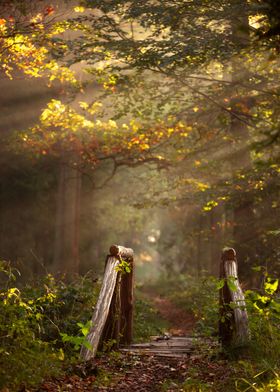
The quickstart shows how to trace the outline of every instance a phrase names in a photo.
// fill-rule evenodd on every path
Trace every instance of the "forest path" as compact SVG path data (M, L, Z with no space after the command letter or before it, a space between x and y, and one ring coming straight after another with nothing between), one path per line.
M179 307L172 302L169 298L162 296L158 294L153 290L149 290L143 293L152 303L154 307L157 311L161 318L167 321L170 326L167 331L173 336L189 336L193 331L196 321L194 316L191 311L187 311Z
M195 323L195 319L193 315L175 305L167 298L159 295L154 292L148 291L143 294L148 301L153 304L159 316L168 321L170 325L168 331L172 336L153 337L150 342L135 344L118 352L108 353L89 361L85 364L75 366L68 374L54 380L46 381L37 392L50 391L74 391L80 392L84 391L137 392L156 392L195 391L230 391L226 385L232 374L232 370L227 361L221 359L211 360L211 354L217 345L215 341L205 338L193 338L192 333Z
M130 346L122 348L121 351L129 353L133 355L146 355L158 357L166 357L187 358L197 349L198 345L204 345L205 339L193 337L193 331L195 324L195 317L191 311L187 311L179 307L175 304L167 297L160 295L153 288L149 287L141 289L141 296L152 305L155 311L155 317L158 317L166 321L168 325L167 332L160 336L151 336L146 342L142 343L131 344ZM208 343L211 347L211 342Z
M222 359L213 361L206 356L191 356L187 358L163 357L143 355L133 355L125 353L115 353L110 355L108 354L87 362L86 365L77 365L71 369L68 375L49 380L44 382L39 389L29 389L24 391L28 392L64 392L68 391L79 392L99 392L103 391L114 392L198 392L204 391L215 392L229 392L237 390L231 388L228 383L234 374L233 370L228 362Z

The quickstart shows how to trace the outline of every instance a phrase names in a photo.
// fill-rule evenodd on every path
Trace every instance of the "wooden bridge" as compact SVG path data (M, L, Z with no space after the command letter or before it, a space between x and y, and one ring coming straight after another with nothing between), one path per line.
M112 245L106 259L104 277L98 300L92 318L92 326L87 338L92 350L83 346L80 353L81 359L86 361L94 357L98 349L102 347L103 343L109 341L113 348L139 355L165 356L172 357L188 357L201 346L202 341L210 348L218 342L205 337L196 337L190 336L180 337L165 335L151 338L150 342L136 344L132 344L133 328L133 309L134 295L133 291L134 275L134 257L133 250L122 246ZM245 345L249 338L248 319L243 292L240 286L237 273L237 263L235 250L231 248L225 248L222 253L220 272L220 286L219 293L220 297L219 340L224 347Z

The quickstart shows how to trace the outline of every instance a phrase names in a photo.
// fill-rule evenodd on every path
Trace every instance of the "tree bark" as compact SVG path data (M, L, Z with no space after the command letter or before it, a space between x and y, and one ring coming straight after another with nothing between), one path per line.
M80 204L81 182L81 176L80 172L63 161L60 165L59 179L58 184L57 206L56 217L55 237L54 252L54 268L58 271L65 273L69 276L74 273L79 273L79 248L80 226Z
M104 277L100 293L92 318L92 326L86 340L92 345L92 351L83 346L80 355L83 360L88 360L94 357L98 348L104 342L109 341L111 347L118 347L120 342L130 344L132 340L133 299L133 250L122 246L112 245L110 248L110 254L106 261ZM118 269L123 259L130 264L131 269L129 273Z
M233 209L233 226L232 230L233 242L239 256L240 264L240 270L242 275L246 274L246 261L253 258L254 254L248 240L255 237L255 233L253 205L252 196L244 194L237 190L235 200L235 205ZM232 169L232 173L235 179L236 174L245 170L249 171L252 167L249 144L250 137L249 133L248 126L233 115L231 118L230 132L234 140L233 147L231 154L230 161ZM232 39L237 48L241 50L247 46L250 38L249 33L249 25L248 16L245 11L243 16L239 19L234 18L231 22L232 30ZM231 110L242 118L243 113L248 115L253 102L249 102L246 97L241 96L237 89L232 91ZM232 69L230 77L231 81L236 82L241 81L247 78L248 73L239 56L232 59L231 64ZM246 9L246 1L244 0L244 6ZM241 194L238 198L238 191Z

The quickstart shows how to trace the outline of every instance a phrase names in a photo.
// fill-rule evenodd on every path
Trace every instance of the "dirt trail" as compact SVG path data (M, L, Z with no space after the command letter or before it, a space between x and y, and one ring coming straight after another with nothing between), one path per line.
M169 298L162 296L156 292L154 288L150 287L144 287L141 293L146 300L152 303L161 318L167 321L170 326L168 332L173 336L186 336L191 335L195 326L196 320L192 312L191 311L187 311L173 303Z
M180 392L189 391L196 392L200 391L219 392L230 392L236 390L229 387L228 380L233 376L233 372L227 361L221 360L213 362L206 358L191 357L188 359L168 358L148 356L140 356L125 354L121 354L117 357L103 356L87 363L85 370L78 366L71 371L71 375L66 375L62 377L44 382L36 392L64 392L68 391L79 392L98 392L102 391L117 392Z
M167 298L159 296L155 296L151 299L160 316L164 319L168 321L171 326L169 329L169 333L174 336L185 336L191 334L195 325L195 319L194 315L190 312L185 311L184 309L180 308L173 303Z
M81 392L85 391L135 392L169 392L198 391L205 390L215 392L236 390L228 387L228 381L232 376L232 370L227 361L221 359L211 360L207 354L207 349L197 347L189 356L181 357L161 357L154 355L146 355L122 352L111 355L105 354L100 357L88 362L84 365L79 365L75 367L65 376L45 382L37 392L55 392L70 391ZM174 336L182 336L191 335L195 324L195 319L192 314L176 306L168 299L146 291L143 295L153 303L160 316L170 324L169 332Z

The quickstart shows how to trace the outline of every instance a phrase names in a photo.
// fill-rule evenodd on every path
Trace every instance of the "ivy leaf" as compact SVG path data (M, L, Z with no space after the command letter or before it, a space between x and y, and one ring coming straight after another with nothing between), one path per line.
M229 277L226 282L227 282L227 285L229 289L230 290L234 292L237 291L236 280L237 279L233 277Z
M225 279L220 279L216 284L216 289L219 290L224 287L225 283Z

